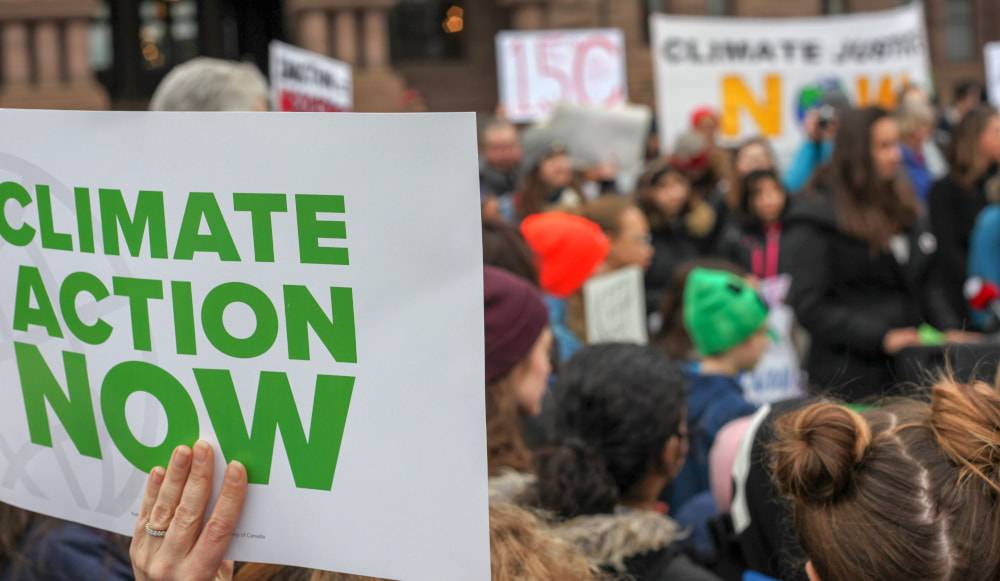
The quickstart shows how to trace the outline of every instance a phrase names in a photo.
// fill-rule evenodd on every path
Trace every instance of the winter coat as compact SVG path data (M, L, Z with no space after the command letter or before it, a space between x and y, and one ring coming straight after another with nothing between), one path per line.
M678 543L686 537L686 533L675 521L655 511L619 507L613 514L585 515L554 523L552 529L557 536L576 545L596 564L605 570L617 574L625 574L636 581L718 581L715 575L697 565L681 552Z
M932 231L937 238L940 258L941 279L948 303L955 313L964 314L967 310L963 294L963 289L967 274L971 233L978 215L986 205L986 199L982 186L986 178L979 180L971 191L961 186L952 177L948 176L934 183L928 196L928 213Z
M710 489L709 472L709 453L720 430L731 421L754 413L757 407L745 399L742 387L736 377L700 373L695 370L688 374L690 381L687 421L688 425L689 450L684 466L670 487L669 503L673 511L682 509L686 503L697 495Z
M786 303L793 308L799 323L811 334L811 347L806 366L811 386L850 400L883 394L894 382L893 359L882 350L885 334L894 329L919 326L926 322L942 330L957 329L959 320L948 304L937 280L936 239L919 220L885 249L873 251L869 243L843 232L838 225L838 218L829 195L818 193L799 200L786 219L786 236L781 257L782 269L793 277Z
M651 239L654 252L650 265L645 274L645 289L648 313L658 312L665 293L671 285L674 273L677 267L688 261L711 254L715 249L722 231L721 216L721 206L711 204L698 198L690 211L675 221L656 225L651 228Z
M832 157L833 145L831 141L816 142L807 140L798 149L783 177L783 184L789 193L796 194L804 188L817 169Z
M928 164L922 152L918 153L906 146L902 146L902 164L916 194L922 205L926 206L929 191L932 184L933 180Z
M1000 286L1000 204L990 204L979 215L970 238L970 250L968 262L968 277L979 277L995 285ZM989 316L985 313L972 313L973 318L981 328L986 326Z
M131 581L134 577L126 547L118 545L113 534L77 524L40 518L29 530L22 541L18 558L0 572L0 581Z
M657 512L619 507L613 514L583 515L568 519L559 519L553 514L538 510L538 514L549 526L552 534L579 547L594 565L612 573L625 574L636 581L718 581L717 577L694 563L681 552L680 543L686 539L687 533L673 520ZM489 502L505 502L522 503L531 497L536 480L534 475L512 471L508 471L489 479Z
M760 279L771 278L779 274L780 251L783 239L783 228L781 223L768 227L735 218L728 223L721 236L716 255L727 260Z

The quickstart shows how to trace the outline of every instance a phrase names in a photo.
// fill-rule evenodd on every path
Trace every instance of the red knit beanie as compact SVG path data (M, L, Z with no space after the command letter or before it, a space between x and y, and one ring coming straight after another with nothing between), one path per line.
M578 216L561 212L548 212L529 216L522 222L521 229L525 239L540 261L540 282L543 289L554 296L565 298L577 291L604 260L609 252L610 244L606 236L598 225L591 221Z
M484 270L484 294L486 383L491 383L503 377L529 355L536 341L548 324L548 313L539 291L526 280L497 268L486 266Z

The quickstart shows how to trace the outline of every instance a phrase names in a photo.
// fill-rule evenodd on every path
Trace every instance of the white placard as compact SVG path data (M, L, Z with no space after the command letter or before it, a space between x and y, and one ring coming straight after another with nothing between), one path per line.
M278 111L313 112L328 112L349 111L353 110L353 82L352 67L347 63L272 39L269 48L270 77L273 108Z
M753 371L742 376L741 380L747 400L757 404L773 403L782 400L801 396L803 392L803 375L792 336L794 321L794 313L785 301L792 279L787 275L780 275L760 281L760 293L770 308L767 323L773 337L773 341L761 360Z
M585 305L587 343L624 342L644 344L648 342L645 314L645 305L642 270L638 267L633 266L595 277L587 281L583 288Z
M496 41L498 69L499 100L510 120L517 123L538 121L547 117L556 105L563 103L605 107L612 107L625 103L628 95L624 35L620 29L593 29L587 30L504 31L497 34Z
M985 75L989 100L994 107L1000 107L1000 42L992 42L984 45L984 57Z
M716 18L654 14L651 22L659 127L663 147L672 147L677 136L690 128L690 115L696 107L709 105L721 112L720 136L727 145L758 134L770 138L780 158L787 161L804 139L801 124L805 112L824 94L840 91L856 105L880 104L893 108L900 88L909 81L930 90L930 67L922 4L914 3L888 11L808 18Z
M166 463L173 446L202 438L217 447L217 474L223 472L223 456L246 463L251 482L247 505L228 556L237 560L288 564L396 579L489 579L489 562L484 395L484 367L482 273L478 199L475 123L473 114L384 115L236 113L98 113L0 110L0 305L0 488L0 502L128 535L132 531L147 470Z
M644 167L646 146L652 115L650 108L642 105L625 105L611 109L564 104L556 107L551 117L546 123L533 126L523 132L522 140L526 151L543 149L554 142L566 147L577 168L589 168L604 163L611 163L617 169L620 191L632 191L636 182ZM593 139L598 134L601 139Z

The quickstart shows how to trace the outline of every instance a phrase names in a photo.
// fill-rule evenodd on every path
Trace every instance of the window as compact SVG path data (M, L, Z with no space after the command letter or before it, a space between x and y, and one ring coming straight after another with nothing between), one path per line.
M464 1L450 0L401 0L390 14L390 39L391 57L394 62L413 60L456 60L464 57L466 8Z
M946 0L944 5L945 11L945 48L947 61L956 62L964 62L974 60L976 56L973 22L973 5L972 0Z
M727 16L732 15L732 2L729 0L707 0L706 5L706 13L710 16Z
M822 7L823 14L832 15L844 14L849 11L848 0L823 0Z
M92 69L98 74L108 71L114 65L113 50L113 42L111 18L111 10L107 0L103 0L99 5L98 12L90 26L89 41L89 58Z
M140 25L139 36L143 66L148 70L154 70L179 64L198 55L198 35L197 6L195 0L142 0L139 7Z

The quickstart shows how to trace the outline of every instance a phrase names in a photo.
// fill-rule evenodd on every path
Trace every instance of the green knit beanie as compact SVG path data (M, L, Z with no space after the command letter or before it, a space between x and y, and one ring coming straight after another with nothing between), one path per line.
M699 268L695 268L690 272L685 285L683 303L684 324L694 344L702 356L712 356L727 352L748 339L766 323L768 308L756 290L742 278L729 272Z

